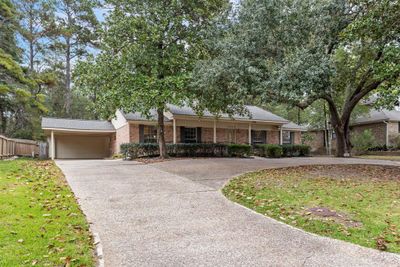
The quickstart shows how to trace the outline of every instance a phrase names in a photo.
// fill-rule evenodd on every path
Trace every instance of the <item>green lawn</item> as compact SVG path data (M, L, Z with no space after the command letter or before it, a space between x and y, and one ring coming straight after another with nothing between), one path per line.
M368 247L400 253L400 169L395 167L385 167L370 165L332 165L330 166L309 166L281 169L267 170L246 174L234 179L223 189L223 193L230 199L263 214L307 231L334 238L348 241Z
M95 266L93 254L92 241L87 222L61 172L51 161L22 160L15 160L11 161L0 161L0 266Z
M396 161L400 161L400 156L381 155L360 155L362 156L357 156L358 158L369 159L386 160Z

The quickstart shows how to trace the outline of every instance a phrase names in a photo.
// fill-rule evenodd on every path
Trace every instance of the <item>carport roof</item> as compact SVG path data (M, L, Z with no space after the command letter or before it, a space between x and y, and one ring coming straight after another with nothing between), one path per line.
M61 129L59 130L65 129L70 130L103 131L107 131L111 132L116 130L115 129L111 122L107 121L99 120L88 120L72 119L68 119L54 118L42 117L42 129Z

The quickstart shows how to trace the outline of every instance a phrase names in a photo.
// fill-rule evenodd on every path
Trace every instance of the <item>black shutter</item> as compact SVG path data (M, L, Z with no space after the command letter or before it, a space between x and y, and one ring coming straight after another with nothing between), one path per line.
M185 133L184 135L185 131L185 127L182 127L181 125L180 130L180 141L181 143L185 143L185 135L184 137Z
M139 125L139 143L144 143L144 125Z
M262 133L262 137L264 141L264 144L267 144L267 131L263 130Z
M294 144L294 132L290 132L290 143L293 144Z
M202 131L201 130L202 128L201 127L197 127L197 143L201 143L202 142L201 133Z
M251 130L251 144L254 144L254 140L255 132L254 130Z

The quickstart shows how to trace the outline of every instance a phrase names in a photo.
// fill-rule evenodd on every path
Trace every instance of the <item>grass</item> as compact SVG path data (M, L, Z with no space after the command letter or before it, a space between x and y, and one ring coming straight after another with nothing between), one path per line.
M383 160L400 161L400 156L396 156L382 155L360 155L362 156L357 156L358 158L369 159Z
M89 230L89 226L61 172L52 161L41 161L21 159L10 161L0 161L0 266L95 266L93 254L92 239Z
M352 242L363 246L400 253L400 169L396 167L385 167L374 165L331 165L329 166L305 166L281 169L267 170L246 174L234 179L223 189L223 193L230 199L258 212L299 228L321 235ZM324 210L330 213L322 214Z

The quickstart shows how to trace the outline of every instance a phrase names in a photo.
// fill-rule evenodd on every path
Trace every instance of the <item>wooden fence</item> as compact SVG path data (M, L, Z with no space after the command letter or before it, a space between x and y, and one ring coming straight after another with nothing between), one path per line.
M28 156L37 155L39 152L38 142L32 140L18 139L8 138L2 135L0 135L0 158L4 158L14 156Z

